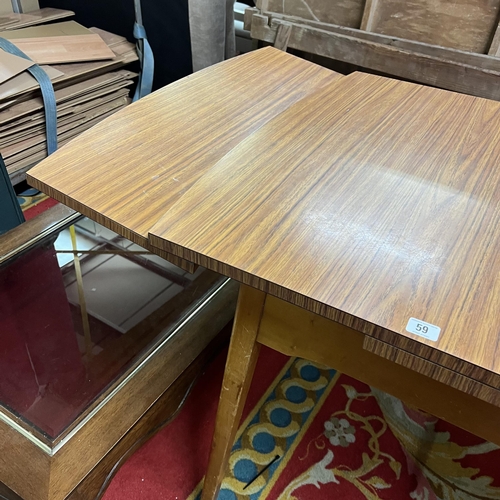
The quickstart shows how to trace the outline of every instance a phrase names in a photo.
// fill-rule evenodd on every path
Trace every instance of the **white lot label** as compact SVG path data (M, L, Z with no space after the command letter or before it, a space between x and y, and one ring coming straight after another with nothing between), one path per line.
M410 318L406 327L406 331L427 339L434 341L437 341L439 337L441 329L439 327L415 318Z

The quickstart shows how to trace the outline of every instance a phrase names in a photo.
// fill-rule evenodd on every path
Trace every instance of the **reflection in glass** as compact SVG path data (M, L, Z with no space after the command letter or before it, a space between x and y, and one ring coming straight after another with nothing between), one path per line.
M77 223L38 243L27 251L0 265L0 404L42 432L46 437L55 438L84 413L87 408L149 348L167 335L195 304L224 280L216 273L200 268L192 275L88 219L82 219Z

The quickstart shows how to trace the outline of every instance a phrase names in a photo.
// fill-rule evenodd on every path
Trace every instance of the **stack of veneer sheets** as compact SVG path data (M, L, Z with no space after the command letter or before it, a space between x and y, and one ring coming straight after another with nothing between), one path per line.
M51 80L54 88L57 106L57 130L59 147L102 120L129 104L130 87L136 74L122 67L137 60L135 46L124 38L96 28L87 29L74 21L66 21L34 26L38 22L57 19L74 13L55 9L40 9L37 13L0 15L0 36L9 40L43 68ZM23 179L26 171L47 156L47 142L44 104L38 83L27 70L31 63L0 49L0 150L11 179L15 183Z

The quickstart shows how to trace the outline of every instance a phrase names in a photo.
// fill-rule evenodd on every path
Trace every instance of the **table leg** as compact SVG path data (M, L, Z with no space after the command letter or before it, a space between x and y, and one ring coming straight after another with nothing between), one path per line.
M256 340L263 312L266 297L265 293L241 284L232 334L216 418L215 428L208 468L203 487L202 500L216 500L227 465L231 449L233 445L257 359L260 347Z

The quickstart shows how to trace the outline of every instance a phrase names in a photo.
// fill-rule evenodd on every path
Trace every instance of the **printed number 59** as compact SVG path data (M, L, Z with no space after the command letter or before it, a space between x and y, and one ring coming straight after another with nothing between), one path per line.
M419 323L417 323L416 328L417 331L419 332L428 333L428 327Z

